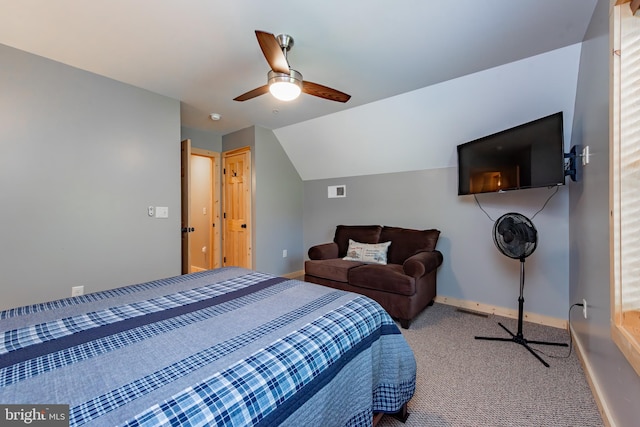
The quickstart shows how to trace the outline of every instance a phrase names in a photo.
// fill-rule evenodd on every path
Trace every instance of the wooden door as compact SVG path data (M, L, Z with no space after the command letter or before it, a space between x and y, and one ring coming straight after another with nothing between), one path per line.
M251 228L251 150L248 147L223 153L223 266L238 266L252 269Z

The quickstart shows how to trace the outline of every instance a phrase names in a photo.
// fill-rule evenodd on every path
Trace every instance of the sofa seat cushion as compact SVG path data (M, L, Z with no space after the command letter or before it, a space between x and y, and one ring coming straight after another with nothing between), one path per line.
M415 294L415 278L405 275L402 265L394 264L381 265L375 264L366 264L354 269L349 270L348 283L356 287L378 290L403 295L410 296Z
M324 260L307 260L305 263L305 274L308 275L345 283L348 283L348 274L351 269L364 265L364 263L356 261L350 261L339 259L328 259Z

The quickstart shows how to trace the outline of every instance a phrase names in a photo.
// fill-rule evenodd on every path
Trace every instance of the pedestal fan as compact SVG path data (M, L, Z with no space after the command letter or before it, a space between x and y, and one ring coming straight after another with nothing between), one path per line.
M563 343L559 343L539 341L531 341L524 338L522 330L523 324L523 306L524 302L523 293L525 273L524 268L525 259L533 253L537 246L537 230L531 221L524 215L517 213L507 213L502 216L494 223L493 232L493 239L496 246L500 252L510 258L520 260L520 294L518 300L519 304L518 317L518 329L515 335L501 323L498 323L512 338L491 337L482 337L476 336L475 339L501 341L511 341L519 344L523 346L541 362L544 366L549 367L548 363L541 358L528 344L537 344L559 346L566 346L569 344Z

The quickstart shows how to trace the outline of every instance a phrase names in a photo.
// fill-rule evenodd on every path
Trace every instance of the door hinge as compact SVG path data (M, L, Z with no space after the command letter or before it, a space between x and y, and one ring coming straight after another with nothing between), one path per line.
M223 219L226 219L226 213L227 212L223 213Z
M226 174L226 168L223 168L223 174L227 175Z
M226 257L223 257L223 263L226 263Z

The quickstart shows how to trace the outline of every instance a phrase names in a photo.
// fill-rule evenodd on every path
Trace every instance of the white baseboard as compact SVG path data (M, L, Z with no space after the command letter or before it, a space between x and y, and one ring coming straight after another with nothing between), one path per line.
M486 304L443 296L436 296L435 302L454 306L478 312L497 315L515 319L518 319L518 310L511 309L503 307L498 307ZM533 313L523 312L523 320L526 321L539 324L563 329L567 331L568 325L567 320Z

